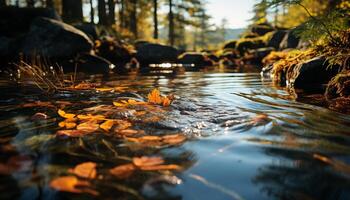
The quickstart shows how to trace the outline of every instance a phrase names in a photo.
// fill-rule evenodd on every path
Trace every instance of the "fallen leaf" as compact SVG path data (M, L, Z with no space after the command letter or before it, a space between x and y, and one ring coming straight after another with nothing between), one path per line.
M153 89L148 95L148 102L156 104L162 104L163 101L161 96L160 95L160 91L157 89Z
M114 169L110 169L110 173L115 176L121 179L123 179L128 178L131 174L132 176L132 174L136 168L135 167L133 164L124 164L126 165L122 165L112 168Z
M160 91L157 89L153 89L148 95L148 102L151 103L161 105L165 107L170 105L172 101L173 98L171 96L165 97L161 96Z
M69 114L64 111L60 109L59 108L58 113L61 117L68 119L71 119L75 117L77 115L73 114Z
M110 92L114 90L114 88L96 88L95 90L99 92Z
M110 120L108 120L106 121L100 125L100 128L106 131L109 131L112 127L114 125L114 121Z
M60 130L56 132L56 135L59 136L77 137L80 137L87 134L87 132L80 130Z
M97 121L101 121L105 120L105 116L101 115L94 115L88 114L86 115L78 115L77 118L81 120L87 120L91 121L93 120Z
M97 196L98 194L98 192L94 190L87 188L91 186L91 184L87 181L83 181L74 176L62 176L64 177L59 177L55 179L50 182L50 187L56 190L65 192L78 193L88 193L92 195Z
M68 129L72 129L76 127L76 123L75 122L71 122L63 121L59 123L59 127L64 128L64 127Z
M134 157L133 160L133 164L138 167L152 166L159 165L163 164L164 162L164 160L160 157L148 157L145 156L141 157Z
M164 170L181 170L182 168L180 166L173 164L169 165L159 165L145 166L141 166L140 169L146 171Z
M167 135L162 137L164 143L170 144L172 145L179 144L185 141L186 139L187 138L183 135L179 134L176 134L172 135Z
M122 130L118 131L118 134L129 136L130 135L134 135L138 133L138 131L137 130L129 129L124 129L126 130Z
M75 168L68 170L72 173L73 173L78 176L83 178L94 179L95 179L97 175L96 168L96 163L92 162L84 162L86 163L82 163L76 166L75 167Z
M125 120L114 120L115 124L115 129L114 127L115 132L119 132L121 130L127 129L133 125L129 122Z
M55 106L50 102L34 101L36 102L31 103L27 103L22 105L22 107L26 108L31 107L44 107L55 108Z
M77 126L77 130L84 131L84 132L91 133L97 131L99 128L99 124L98 124L93 121L90 121L82 123Z

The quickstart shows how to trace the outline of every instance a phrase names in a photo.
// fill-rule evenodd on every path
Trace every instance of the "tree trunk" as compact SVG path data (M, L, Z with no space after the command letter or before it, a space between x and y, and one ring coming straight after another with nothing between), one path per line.
M137 0L132 0L132 6L131 4L132 8L130 14L130 29L131 31L134 35L135 39L139 38L138 37L137 19Z
M105 0L98 0L98 12L99 20L99 24L103 25L107 25L108 24L107 21L106 6Z
M53 0L46 0L46 7L49 8L54 8L54 4Z
M27 7L33 8L35 3L34 0L26 0Z
M89 0L90 8L90 21L93 25L94 23L95 11L93 5L93 0Z
M169 0L169 12L168 16L169 24L169 44L172 46L174 46L175 39L174 36L175 38L174 29L174 20L173 5L173 1L171 0Z
M108 17L109 25L111 25L115 24L116 20L115 22L115 0L108 0L108 9L109 7L108 11L109 9Z
M154 7L153 12L154 28L154 39L158 39L158 14L157 16L158 12L158 0L153 0L153 5Z
M83 0L62 0L62 17L64 21L71 22L80 22L83 20L82 1Z
M125 28L125 2L124 0L120 0L120 4L119 17L119 22L120 22L119 24L121 29L124 28Z

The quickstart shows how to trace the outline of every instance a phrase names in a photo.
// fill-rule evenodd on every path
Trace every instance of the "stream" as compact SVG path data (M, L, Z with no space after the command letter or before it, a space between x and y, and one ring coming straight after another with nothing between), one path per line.
M151 73L140 75L116 75L107 77L93 76L87 79L99 82L105 87L126 87L125 91L109 92L99 92L86 90L72 91L62 91L54 94L46 95L35 89L18 87L5 81L0 82L1 95L0 102L0 199L182 199L186 200L219 199L255 200L274 199L327 199L331 200L350 199L350 116L339 113L320 107L295 101L293 97L281 88L274 87L269 79L262 81L259 73L234 73L230 71L216 70L203 72L187 72L183 74L163 73ZM187 140L177 145L142 145L133 143L109 133L91 134L80 137L57 137L58 123L63 120L56 114L59 107L70 113L107 113L113 102L122 98L132 98L145 101L149 92L156 87L164 94L174 94L175 99L169 107L162 109L159 119L155 120L156 110L146 119L133 118L133 113L124 112L110 114L117 118L130 119L134 129L153 136L162 136L170 134L183 134ZM56 177L70 175L69 170L78 164L84 162L93 162L97 164L97 177L89 182L89 186L97 195L90 192L75 193L58 191L50 187L50 182ZM174 164L181 166L182 170L137 171L124 179L119 179L108 173L111 168L128 162L132 158L142 156L161 156L167 164ZM33 121L33 115L38 112L47 114L48 118ZM39 101L46 102L39 105L29 105Z

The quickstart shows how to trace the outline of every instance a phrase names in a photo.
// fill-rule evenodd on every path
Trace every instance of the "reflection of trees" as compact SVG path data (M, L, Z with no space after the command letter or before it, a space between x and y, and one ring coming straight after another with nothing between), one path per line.
M266 148L266 153L274 157L282 157L279 162L274 163L261 167L258 171L258 175L253 180L254 183L262 186L262 192L266 193L270 198L277 199L327 199L331 200L346 199L350 198L349 190L350 188L350 181L345 178L338 175L332 171L327 166L322 165L308 154L304 152L296 152L273 148Z

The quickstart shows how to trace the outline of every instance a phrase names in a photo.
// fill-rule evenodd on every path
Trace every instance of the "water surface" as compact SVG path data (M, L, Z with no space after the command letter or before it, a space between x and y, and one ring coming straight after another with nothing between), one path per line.
M187 199L319 199L350 199L350 117L324 108L297 102L284 89L273 87L269 81L262 81L259 74L251 73L216 72L187 72L181 75L171 74L159 74L101 77L90 78L102 82L104 86L125 86L129 88L127 92L64 91L55 94L45 95L37 90L25 88L19 88L15 85L8 86L6 82L1 83L0 112L0 163L0 199ZM181 145L154 147L142 147L129 144L109 134L97 134L76 138L61 138L54 136L58 128L57 101L68 101L74 104L65 109L78 113L87 108L100 105L111 105L117 98L124 97L146 98L147 93L156 87L164 94L174 93L177 98L166 111L161 121L137 124L134 129L143 130L151 135L184 134L189 139ZM67 170L80 163L88 161L96 162L99 177L91 182L93 189L99 192L99 196L58 192L49 187L49 183L54 178L68 174ZM183 171L169 172L165 171L137 172L125 180L117 179L108 173L108 169L125 162L124 157L132 158L136 156L163 156L166 161L183 166ZM51 102L54 106L23 107L22 105L34 101ZM44 112L50 117L46 120L32 120L31 117L38 112ZM9 166L15 169L7 174L5 169Z

